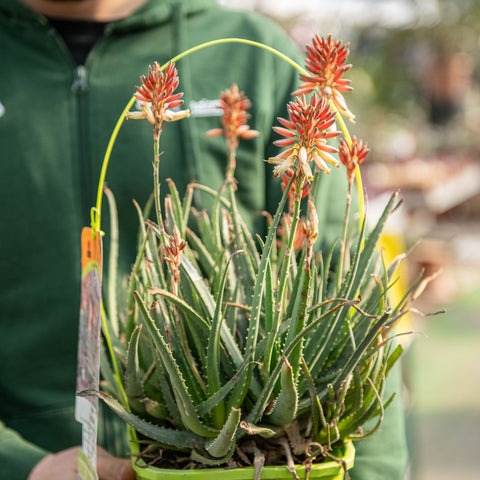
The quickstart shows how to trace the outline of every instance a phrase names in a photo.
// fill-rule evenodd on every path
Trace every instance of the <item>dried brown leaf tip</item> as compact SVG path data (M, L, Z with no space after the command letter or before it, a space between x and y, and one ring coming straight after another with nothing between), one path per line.
M321 96L333 101L339 111L345 116L353 121L354 115L350 111L341 92L351 91L350 80L343 78L343 76L351 66L350 64L345 64L349 53L348 44L344 44L339 40L334 40L331 35L323 38L316 35L313 39L311 45L306 46L306 68L311 75L301 74L300 79L304 82L297 91L293 92L294 96L307 95L316 89Z
M177 292L178 283L180 278L179 267L181 262L182 252L186 246L186 242L181 238L180 232L176 224L173 229L173 236L168 236L168 245L164 245L165 257L165 261L171 264L172 276L172 285L175 295Z

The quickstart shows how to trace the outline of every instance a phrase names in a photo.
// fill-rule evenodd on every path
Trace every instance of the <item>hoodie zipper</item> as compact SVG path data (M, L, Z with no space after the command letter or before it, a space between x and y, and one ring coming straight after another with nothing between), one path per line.
M77 129L78 155L80 174L80 183L81 195L82 215L86 225L90 224L90 208L94 205L91 203L93 198L91 181L89 145L88 139L89 125L88 112L87 108L89 87L88 82L88 72L85 65L76 65L73 75L71 90L76 99L77 115Z
M38 21L47 28L49 36L53 37L56 44L63 54L69 65L73 70L72 81L70 90L75 100L76 118L71 121L76 123L74 130L74 134L76 134L77 150L77 156L73 158L77 161L79 176L79 181L81 212L83 224L90 225L90 210L93 205L92 188L90 177L90 159L88 139L88 92L89 88L88 81L88 71L86 66L76 64L71 53L60 34L51 26L45 18L39 16Z

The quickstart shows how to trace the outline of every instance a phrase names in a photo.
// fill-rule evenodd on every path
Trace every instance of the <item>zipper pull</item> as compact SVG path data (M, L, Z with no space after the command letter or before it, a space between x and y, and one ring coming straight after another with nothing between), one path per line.
M82 93L87 91L88 87L87 70L84 65L77 65L74 71L73 81L71 89L73 93Z

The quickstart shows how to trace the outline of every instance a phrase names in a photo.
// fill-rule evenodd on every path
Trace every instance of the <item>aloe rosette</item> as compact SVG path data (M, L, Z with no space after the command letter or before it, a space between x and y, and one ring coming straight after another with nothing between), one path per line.
M275 165L274 174L284 176L284 192L264 239L252 237L236 205L235 151L239 141L247 141L257 134L247 126L249 102L235 85L222 93L221 102L224 113L222 128L211 129L208 135L224 135L227 143L226 179L219 191L191 182L182 198L173 181L168 181L169 191L161 208L158 180L159 144L164 121L182 120L189 112L168 109L181 106L181 94L174 93L178 82L174 65L151 67L136 95L144 103L141 112L128 114L130 118L146 118L154 127L154 202L142 212L138 207L140 230L137 258L131 273L124 313L117 315L116 292L111 288L108 301L104 318L111 359L103 363L104 391L83 393L98 395L139 434L137 440L149 450L180 452L183 456L206 465L241 464L242 455L250 454L267 462L275 461L272 457L284 455L290 465L294 459L308 463L332 454L332 449L347 439L360 439L376 431L392 398L384 398L385 380L403 350L389 339L390 327L407 311L413 287L397 305L391 306L388 294L399 260L384 266L377 245L386 220L398 203L397 192L391 197L376 225L367 233L364 220L350 228L348 209L340 251L334 246L322 252L315 244L318 234L315 207L311 200L305 210L303 196L312 195L309 182L329 171L327 164L347 164L349 180L367 153L363 143L344 135L340 160L330 140L341 133L335 130L336 118L344 131L341 112L349 112L339 91L349 90L337 70L346 59L344 44L326 39L329 49L341 48L340 55L321 55L314 49L322 43L318 37L310 49L310 71L321 76L320 61L333 59L331 89L322 79L303 74L304 88L288 106L289 119L280 119L275 131L283 137L275 143L286 150L267 160ZM195 188L212 197L210 212L198 212L191 206ZM361 428L372 418L379 419L369 432ZM114 197L108 192L109 203L114 208ZM152 204L156 221L150 220ZM303 95L314 91L309 100ZM315 80L322 87L315 91Z

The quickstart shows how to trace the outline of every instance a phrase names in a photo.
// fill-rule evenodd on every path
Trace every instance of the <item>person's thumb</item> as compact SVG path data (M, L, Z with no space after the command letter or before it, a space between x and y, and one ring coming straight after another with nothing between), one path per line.
M103 449L99 448L97 458L97 469L99 480L135 480L136 476L131 464L131 461L127 459L120 459L111 455Z

